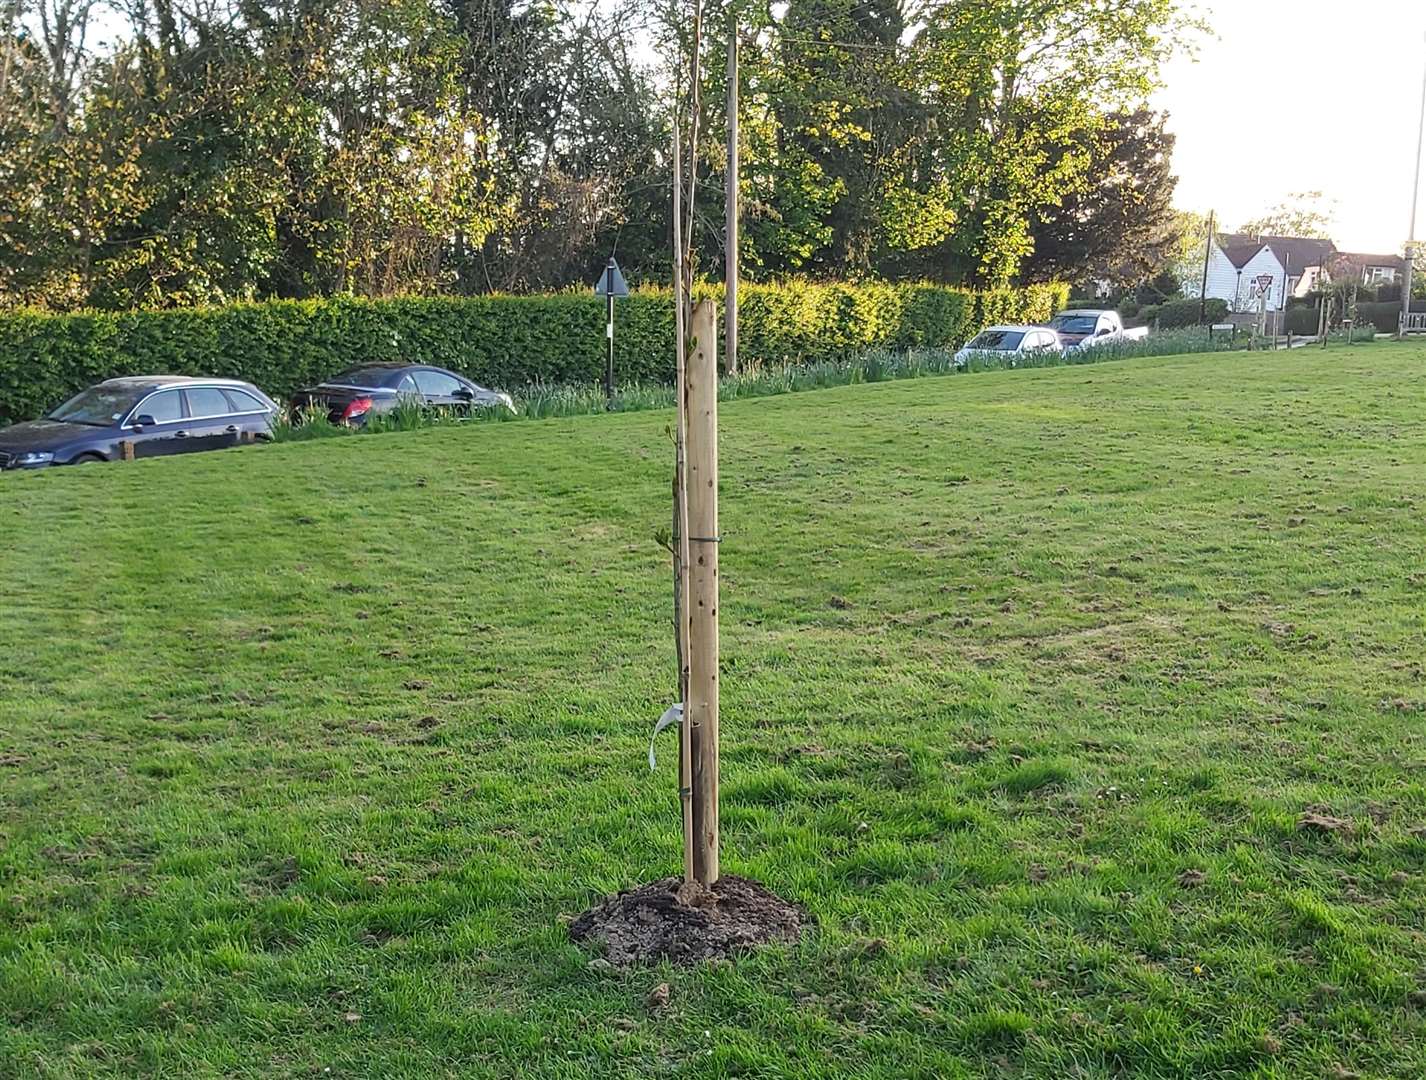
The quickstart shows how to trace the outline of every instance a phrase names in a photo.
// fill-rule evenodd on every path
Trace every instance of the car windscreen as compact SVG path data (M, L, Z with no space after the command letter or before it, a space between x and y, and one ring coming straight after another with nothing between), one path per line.
M116 424L126 416L138 399L139 391L127 388L96 386L81 392L50 413L47 419L65 422L106 427Z
M995 351L1013 351L1019 346L1024 337L1024 333L1017 331L991 330L985 331L978 335L969 343L968 348L976 350Z
M372 366L349 369L325 381L331 384L372 388L383 388L396 372L393 368Z
M1093 334L1099 321L1097 316L1056 316L1049 324L1061 333L1076 334Z

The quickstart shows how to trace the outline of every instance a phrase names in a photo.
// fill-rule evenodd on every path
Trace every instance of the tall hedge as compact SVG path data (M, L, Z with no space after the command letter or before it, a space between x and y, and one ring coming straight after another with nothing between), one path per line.
M1158 307L1156 315L1158 329L1176 329L1200 325L1206 320L1209 325L1225 321L1228 314L1228 305L1226 301L1216 298L1208 298L1206 303L1198 299L1182 299L1165 302Z
M604 303L590 294L558 295L280 301L202 309L56 315L28 311L0 314L0 423L40 415L83 387L105 378L140 373L199 374L247 379L283 401L295 390L361 361L394 360L431 363L457 370L487 386L513 387L540 381L588 383L601 377L604 353ZM1056 285L980 293L922 284L794 284L746 286L741 293L740 358L745 364L780 364L821 360L873 346L958 345L992 321L1045 321L1066 300L1066 290ZM616 372L619 380L670 380L673 368L673 317L668 292L641 291L616 303Z

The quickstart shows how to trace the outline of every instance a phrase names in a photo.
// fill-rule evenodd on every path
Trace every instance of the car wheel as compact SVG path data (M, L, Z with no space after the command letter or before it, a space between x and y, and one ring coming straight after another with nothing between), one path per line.
M83 453L71 460L70 464L75 465L90 463L101 462L106 460L102 455L95 453Z

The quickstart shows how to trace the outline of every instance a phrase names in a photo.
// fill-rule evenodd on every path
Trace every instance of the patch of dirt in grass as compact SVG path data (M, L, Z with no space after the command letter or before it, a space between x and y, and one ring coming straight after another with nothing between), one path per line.
M673 876L627 890L605 899L575 919L568 928L573 941L602 947L604 960L614 967L624 968L665 958L677 964L693 964L733 956L767 943L795 943L813 920L803 907L780 898L756 881L730 875L722 877L710 890Z
M1302 831L1313 831L1326 834L1342 833L1350 836L1355 831L1352 822L1312 810L1308 810L1302 813L1297 822L1297 830Z

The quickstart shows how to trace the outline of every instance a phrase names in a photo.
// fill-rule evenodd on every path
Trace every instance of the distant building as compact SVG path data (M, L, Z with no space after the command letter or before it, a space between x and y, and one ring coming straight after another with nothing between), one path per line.
M1216 236L1209 254L1207 297L1226 300L1231 311L1257 311L1265 298L1267 311L1279 311L1285 308L1287 299L1304 296L1327 277L1328 266L1336 247L1330 240L1267 236L1259 237L1226 233Z
M1398 283L1405 272L1405 258L1392 255L1377 255L1343 252L1335 252L1329 263L1329 271L1332 281L1350 281L1371 287Z

